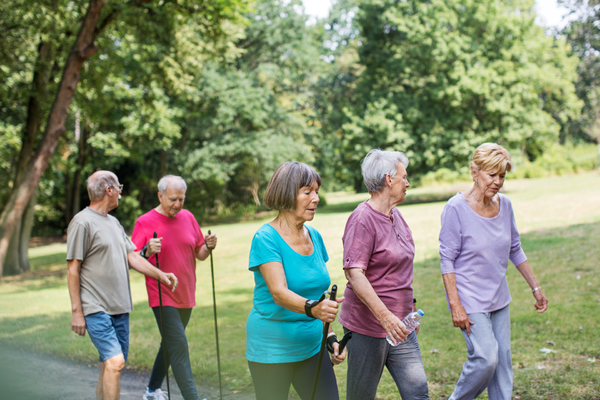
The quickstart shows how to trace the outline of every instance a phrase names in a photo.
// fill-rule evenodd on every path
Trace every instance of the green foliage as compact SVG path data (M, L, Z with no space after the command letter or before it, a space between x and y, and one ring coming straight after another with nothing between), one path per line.
M365 68L358 79L356 105L348 110L350 121L343 125L342 153L344 166L352 171L359 171L358 163L369 148L405 150L411 162L410 173L417 176L442 167L455 170L465 165L474 148L483 142L491 141L500 143L512 150L523 150L531 161L539 156L553 143L557 142L560 133L570 121L578 118L581 104L575 95L573 84L576 74L577 58L569 56L565 40L546 37L542 29L534 24L534 15L530 12L533 2L525 1L504 2L488 1L404 1L379 0L360 2L356 23L361 31L360 62Z
M578 18L570 23L560 34L565 35L572 49L572 53L580 59L578 67L578 78L575 83L577 95L584 103L581 118L572 123L572 128L574 139L599 142L600 138L600 7L600 0L559 0L565 6Z
M598 168L598 151L596 145L564 146L554 145L533 162L526 161L523 165L516 165L515 171L510 174L516 178L537 178L549 176L570 174L576 172L593 170Z

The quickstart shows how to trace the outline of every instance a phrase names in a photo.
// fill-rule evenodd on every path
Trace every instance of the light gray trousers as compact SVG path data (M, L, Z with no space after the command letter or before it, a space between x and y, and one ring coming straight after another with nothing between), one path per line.
M497 311L486 313L473 313L468 315L472 322L470 336L463 328L462 332L466 342L468 354L468 360L464 363L462 371L454 391L448 400L471 400L477 397L487 388L489 400L510 400L512 396L513 382L513 374L511 356L510 335L510 318L509 305Z
M418 339L416 333L412 332L405 341L394 347L389 344L385 339L371 337L353 332L353 335L347 346L348 351L347 394L346 400L371 400L375 399L377 388L385 365L396 383L403 400L429 400L427 380L421 357ZM344 327L344 333L349 331Z

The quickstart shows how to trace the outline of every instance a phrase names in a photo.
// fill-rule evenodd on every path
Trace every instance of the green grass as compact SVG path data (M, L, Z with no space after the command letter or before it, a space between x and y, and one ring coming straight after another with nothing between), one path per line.
M512 349L515 379L515 399L600 399L600 297L598 268L600 257L600 176L597 172L532 180L508 180L505 185L506 193L512 200L525 251L550 303L547 313L538 314L533 311L533 298L527 284L515 268L509 267L508 278L512 296ZM8 344L87 363L96 363L97 354L88 338L80 338L70 331L70 306L64 271L65 244L55 244L30 250L32 269L38 272L19 279L5 279L0 286L0 344ZM419 337L432 400L450 395L466 357L465 346L461 332L453 327L447 309L437 253L437 240L444 201L422 203L428 199L448 198L460 187L412 189L406 203L400 209L412 230L417 247L414 287L420 306L426 313ZM245 356L245 325L252 301L253 275L246 269L251 238L263 221L206 227L219 235L219 245L215 253L215 266L222 368L225 383L230 390L252 390ZM198 262L197 304L188 331L193 370L200 383L217 385L217 373L209 262ZM346 282L341 268L342 250L341 238L348 215L357 203L366 199L366 194L327 194L328 205L312 223L322 234L330 256L328 267L334 283L343 286ZM148 307L144 281L138 273L131 272L131 284L135 310L131 315L131 347L129 368L150 369L160 339L153 316ZM379 386L378 399L399 399L393 380L386 371ZM345 379L346 365L335 367L342 398L345 398ZM539 350L544 347L551 348L556 352L546 355ZM336 322L333 327L340 334L341 326ZM548 339L557 345L549 346Z

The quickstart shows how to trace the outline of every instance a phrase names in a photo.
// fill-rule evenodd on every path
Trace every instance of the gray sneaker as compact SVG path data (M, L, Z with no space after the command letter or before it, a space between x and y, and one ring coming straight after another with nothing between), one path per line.
M163 392L160 388L151 393L147 387L146 391L143 396L143 400L169 400L167 394Z

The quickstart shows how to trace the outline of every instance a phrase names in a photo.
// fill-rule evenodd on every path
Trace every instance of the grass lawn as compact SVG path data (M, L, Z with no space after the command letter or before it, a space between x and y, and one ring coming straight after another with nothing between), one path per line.
M600 399L600 275L598 271L600 256L600 174L594 173L530 180L507 180L504 191L512 200L525 251L550 303L547 313L538 314L533 311L534 299L526 283L515 268L509 267L508 278L511 291L512 351L515 379L514 397L524 399ZM81 338L70 331L70 305L66 283L65 244L54 244L30 249L33 276L5 279L0 286L0 344L7 344L89 363L96 363L97 353L88 338ZM417 248L414 287L419 307L426 312L419 337L432 399L446 398L451 392L466 358L465 344L461 332L453 327L447 308L439 266L437 244L443 200L461 188L415 188L400 209L412 230ZM245 358L245 325L252 301L253 275L246 269L252 235L265 221L254 222L205 227L219 234L219 245L215 253L215 265L222 369L226 386L235 391L251 390L251 382ZM193 370L200 383L218 386L209 260L198 263L197 303L188 331ZM349 213L366 195L332 193L327 195L328 206L320 212L312 223L322 234L330 256L328 267L334 283L344 287L346 282L341 268L342 248L341 236ZM131 316L131 347L128 368L150 369L160 340L153 316L148 306L143 278L132 270L132 291L135 309ZM379 388L378 399L399 399L394 383L386 370ZM345 363L336 368L341 398L345 397ZM336 321L334 327L340 336L341 327ZM553 351L548 353L542 352L543 347Z

